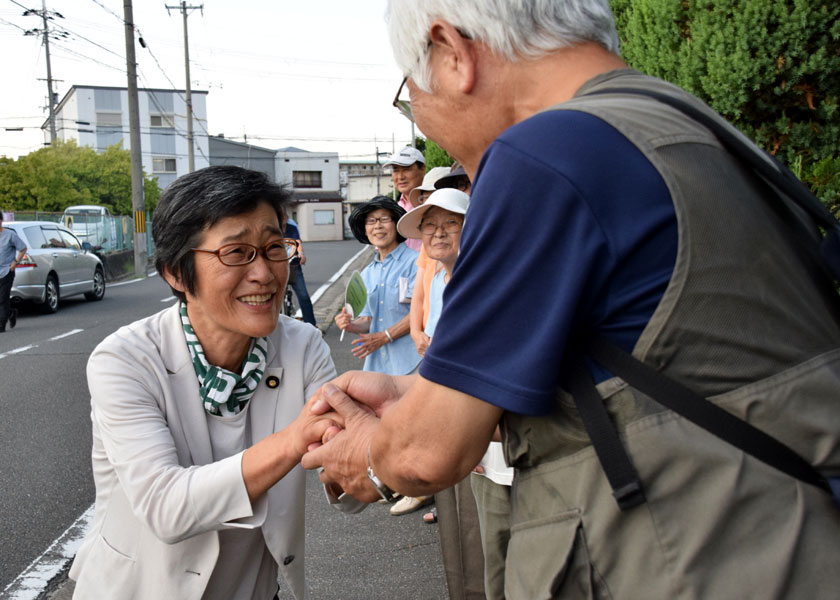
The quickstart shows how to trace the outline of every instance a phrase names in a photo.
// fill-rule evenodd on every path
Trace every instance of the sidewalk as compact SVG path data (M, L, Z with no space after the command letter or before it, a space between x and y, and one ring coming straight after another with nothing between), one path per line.
M307 555L306 574L311 600L353 600L357 599L390 600L397 598L416 600L447 599L447 594L436 523L430 526L422 521L424 510L398 517L388 515L388 505L374 504L358 515L346 515L328 507L315 471L307 473L306 535ZM356 336L346 335L343 342L339 342L339 332L333 324L333 318L343 306L345 283L354 269L360 270L371 260L372 252L365 252L317 299L314 308L317 321L329 346L338 372L361 368L361 362L350 354L350 343ZM67 577L65 568L38 600L71 600L74 586ZM277 597L283 600L293 597L282 587Z

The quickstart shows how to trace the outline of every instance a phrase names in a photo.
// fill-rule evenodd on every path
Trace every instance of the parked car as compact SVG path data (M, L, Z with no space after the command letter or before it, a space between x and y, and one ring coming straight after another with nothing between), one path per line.
M91 250L90 243L82 244L71 231L57 223L42 221L19 221L4 223L4 228L11 229L21 237L27 247L26 253L16 269L14 282L11 292L12 302L33 302L41 305L43 312L53 313L58 310L61 299L82 294L90 301L101 301L105 294L105 280L102 262Z

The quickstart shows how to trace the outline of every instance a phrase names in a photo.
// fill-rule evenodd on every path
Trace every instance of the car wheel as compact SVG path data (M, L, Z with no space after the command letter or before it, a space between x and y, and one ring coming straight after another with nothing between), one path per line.
M87 301L99 301L103 299L105 294L105 282L104 275L101 269L97 267L93 279L93 288L91 291L84 294Z
M45 285L45 297L41 308L44 313L54 313L58 310L60 299L60 292L58 282L54 275L49 275Z

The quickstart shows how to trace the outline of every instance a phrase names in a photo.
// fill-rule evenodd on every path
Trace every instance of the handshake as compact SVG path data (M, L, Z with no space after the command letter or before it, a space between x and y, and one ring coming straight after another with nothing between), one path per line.
M410 384L412 377L396 377L372 372L350 371L321 387L315 395L307 402L293 425L296 450L301 456L301 464L306 469L322 468L320 479L336 496L344 492L362 501L371 502L378 500L379 496L367 477L368 449L384 412L397 401Z

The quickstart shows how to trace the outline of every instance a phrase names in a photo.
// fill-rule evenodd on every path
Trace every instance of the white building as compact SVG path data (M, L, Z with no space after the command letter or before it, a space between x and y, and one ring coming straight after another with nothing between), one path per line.
M163 189L178 177L188 173L187 109L185 91L158 89L138 89L142 163L145 174L157 176L159 186ZM128 97L126 88L73 85L55 109L57 139L65 141L75 139L79 145L91 147L102 153L110 145L121 143L123 149L130 149ZM194 159L196 170L210 165L206 109L207 92L192 90ZM45 136L45 141L49 141L49 120L41 126Z
M339 167L338 152L311 152L297 148L289 147L277 150L275 156L275 176L277 182L291 187L294 197L294 204L291 217L297 222L302 240L310 241L340 240L344 238L342 197L339 192Z

